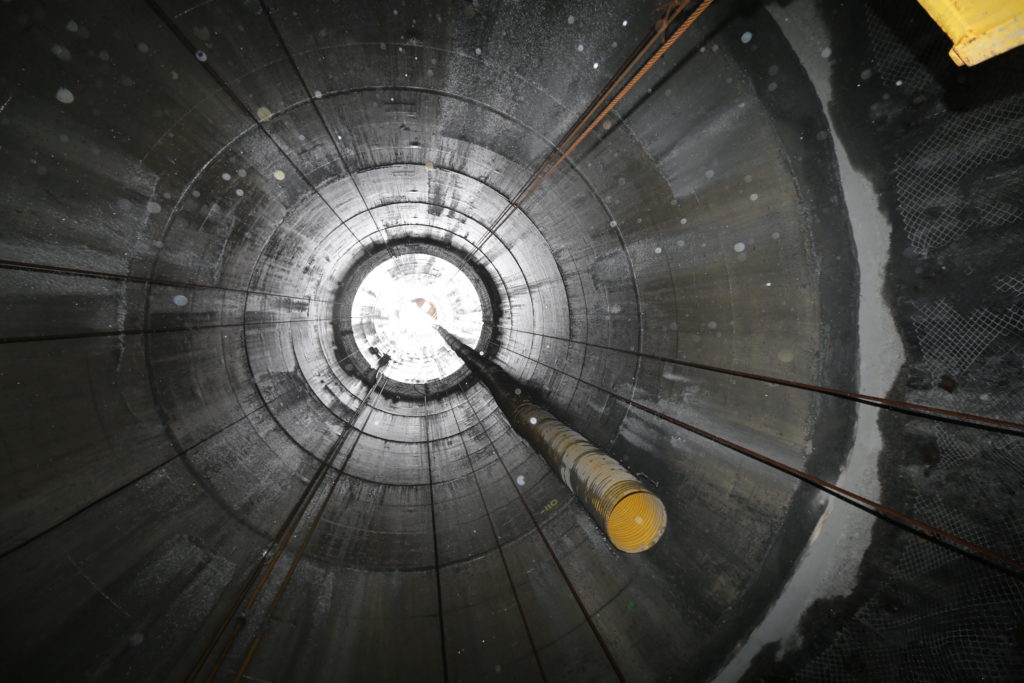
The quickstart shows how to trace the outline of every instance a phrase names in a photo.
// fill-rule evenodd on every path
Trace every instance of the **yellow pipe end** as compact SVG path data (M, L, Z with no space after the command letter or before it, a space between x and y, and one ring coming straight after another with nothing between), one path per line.
M663 504L658 497L647 491L637 491L626 496L618 501L608 516L606 522L606 533L617 549L630 553L638 553L647 550L655 545L663 534L667 524L667 514Z

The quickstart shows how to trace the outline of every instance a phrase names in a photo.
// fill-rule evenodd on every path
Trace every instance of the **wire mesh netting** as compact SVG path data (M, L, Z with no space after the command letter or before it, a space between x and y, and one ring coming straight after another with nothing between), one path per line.
M893 226L909 246L906 260L943 273L932 283L899 290L909 315L900 329L908 347L908 369L925 379L906 393L907 400L1017 420L1024 414L1024 390L1014 390L1024 365L1024 274L1010 259L992 263L967 294L956 269L984 249L1019 233L1024 216L1021 203L1020 162L1024 155L1024 91L1008 77L1005 87L972 90L970 106L960 106L944 95L950 81L971 88L970 76L946 64L948 43L940 32L910 44L897 28L927 19L918 7L866 11L871 64L888 89L907 89L908 103L921 105L906 143L895 142L887 179L897 212ZM895 546L875 555L877 584L822 649L797 665L797 681L885 681L1024 680L1024 585L1019 577L923 538L903 533ZM903 512L1019 562L1024 560L1024 517L1019 502L1024 493L1024 437L940 423L924 424L905 416L892 416L883 457L893 462L884 486Z

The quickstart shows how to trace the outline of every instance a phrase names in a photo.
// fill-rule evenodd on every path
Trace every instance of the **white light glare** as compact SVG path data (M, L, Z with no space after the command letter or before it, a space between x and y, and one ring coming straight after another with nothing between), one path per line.
M370 365L375 366L380 356L387 355L392 358L382 371L385 376L407 383L422 383L446 377L462 367L463 363L434 329L439 324L465 343L475 345L479 340L483 322L481 303L477 291L468 277L447 260L426 253L411 253L388 259L373 269L360 284L353 300L352 327L358 349Z

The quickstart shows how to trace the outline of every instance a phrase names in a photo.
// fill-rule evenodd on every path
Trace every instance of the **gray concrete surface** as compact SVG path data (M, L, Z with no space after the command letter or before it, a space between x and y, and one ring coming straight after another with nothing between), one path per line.
M228 681L241 669L252 638L261 638L246 669L247 680L702 680L763 672L772 641L787 639L798 666L828 646L800 639L810 598L766 636L749 637L767 619L830 512L826 498L795 480L634 408L580 381L597 384L831 480L853 470L872 485L878 447L863 448L864 415L848 402L639 358L640 351L843 388L886 392L893 367L868 380L870 354L899 347L913 325L901 314L894 329L878 327L889 309L879 296L887 235L860 225L884 183L851 188L870 150L831 109L864 63L836 55L831 92L805 61L825 34L849 39L858 26L825 12L816 31L795 31L778 25L807 11L808 0L773 7L743 0L718 2L596 132L495 235L486 228L652 23L652 2L489 3L231 2L11 2L0 3L0 279L0 453L0 608L5 616L3 678L11 680L179 680L186 677L312 476L353 420L359 435L309 545L272 616L265 616L299 544L290 545L217 674ZM360 411L370 367L354 346L350 309L354 277L391 247L465 260L485 304L484 350L572 425L650 485L667 506L669 527L654 550L633 556L616 552L548 467L510 428L483 388L463 372L423 387L390 383ZM817 596L850 595L850 611L868 597L865 569L811 575ZM903 546L874 534L885 562ZM310 528L321 491L295 533Z

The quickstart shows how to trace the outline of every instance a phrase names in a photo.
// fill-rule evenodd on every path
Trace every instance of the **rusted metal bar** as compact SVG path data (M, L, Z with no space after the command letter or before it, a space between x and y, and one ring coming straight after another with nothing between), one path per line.
M434 328L489 390L513 429L541 454L603 530L615 547L625 552L635 553L650 549L661 537L667 525L667 514L661 501L616 461L531 399L510 375L493 362L484 357L440 327Z
M955 551L1016 575L1024 575L1024 563L1015 560L889 507L756 451L655 409L549 364L533 359L537 364L576 380L580 383L603 392L619 401L753 459L812 485L858 508ZM528 360L529 357L510 348L511 352Z

